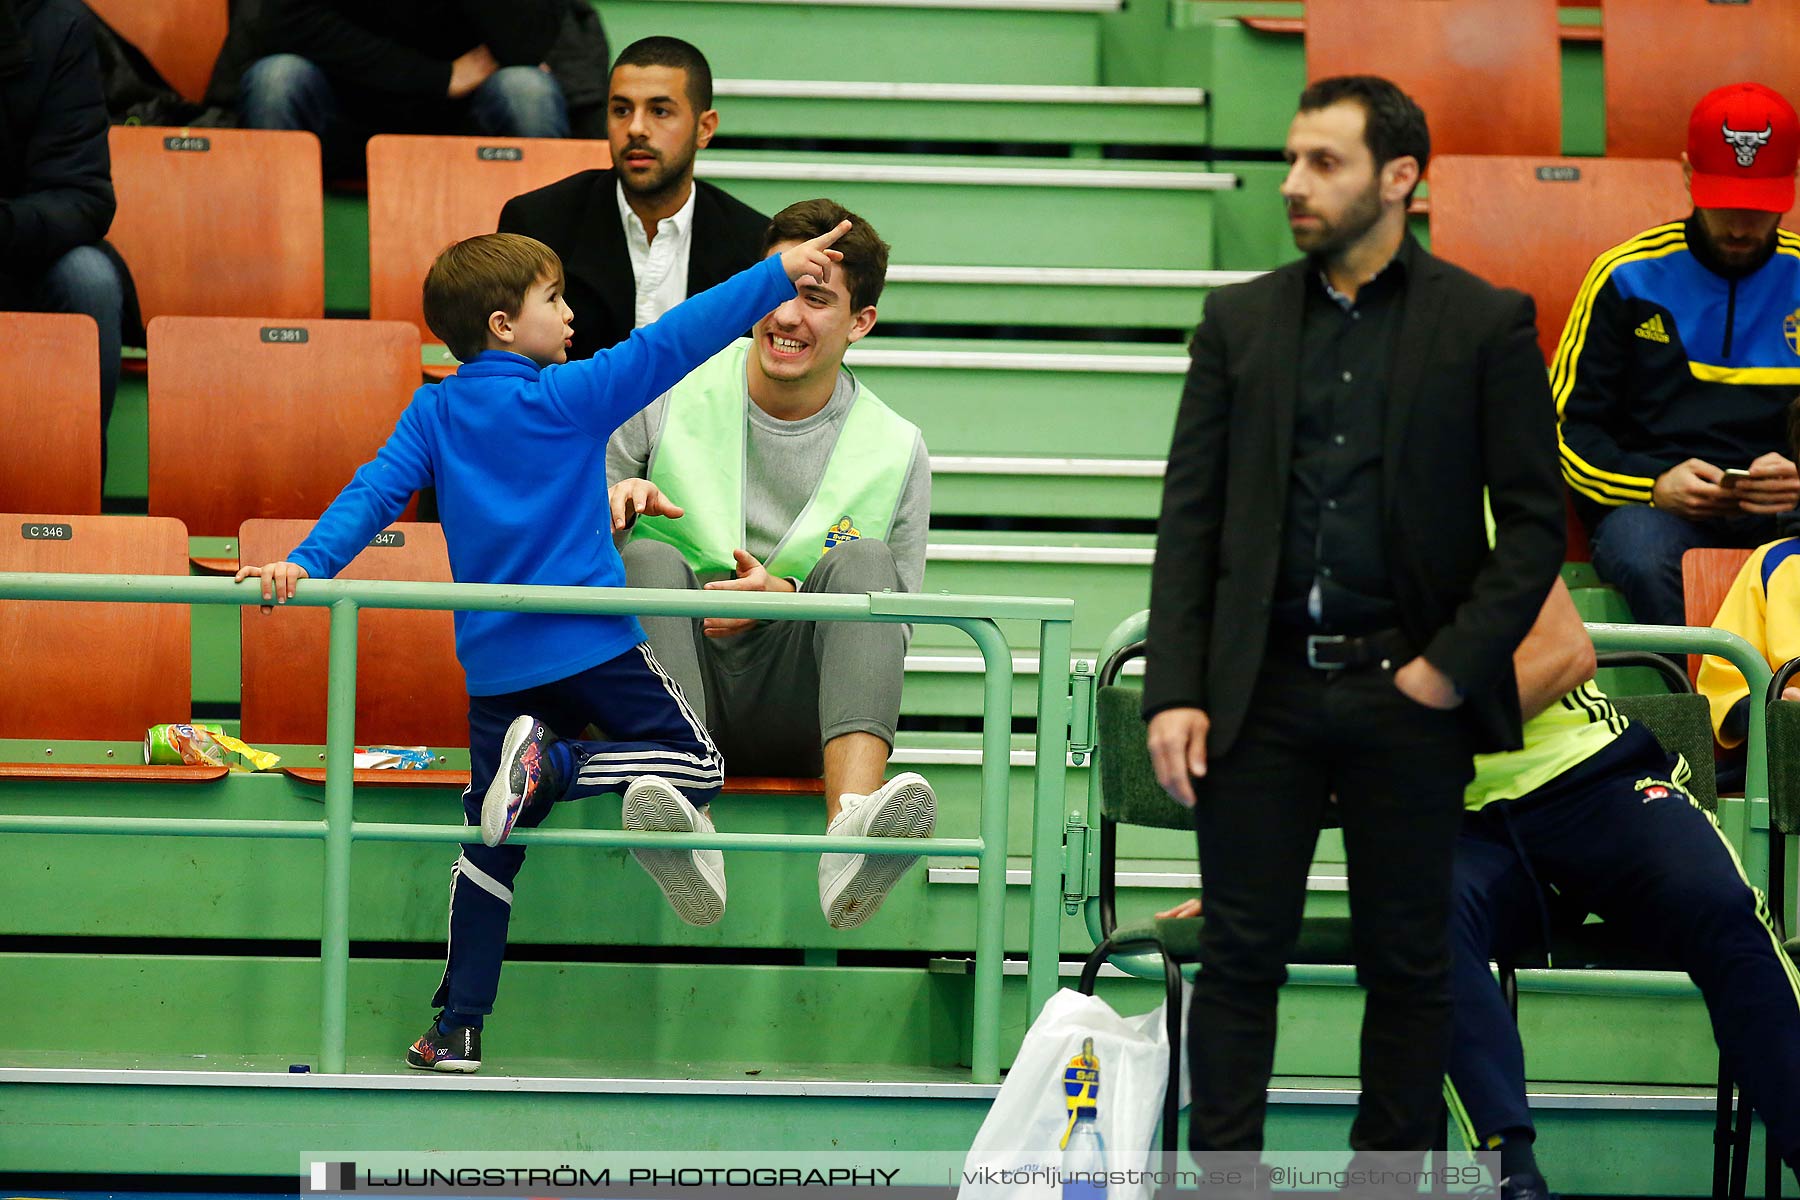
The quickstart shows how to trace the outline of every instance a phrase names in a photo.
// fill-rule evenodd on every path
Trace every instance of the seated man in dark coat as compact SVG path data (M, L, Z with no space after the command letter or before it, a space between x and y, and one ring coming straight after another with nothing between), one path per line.
M719 116L713 109L710 65L696 47L676 38L652 37L627 46L613 66L609 90L607 127L614 169L585 171L510 200L501 213L498 231L525 234L554 248L565 266L567 300L577 314L571 358L585 358L620 341L688 296L713 286L758 260L768 219L713 185L694 180L694 159L715 133Z

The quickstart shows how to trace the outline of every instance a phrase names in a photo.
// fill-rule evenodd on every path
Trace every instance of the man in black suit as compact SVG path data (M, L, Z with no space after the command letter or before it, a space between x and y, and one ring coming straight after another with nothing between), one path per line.
M1499 289L1430 255L1406 233L1406 207L1430 154L1425 114L1393 84L1370 76L1321 80L1305 90L1288 136L1283 194L1301 261L1211 295L1194 341L1168 465L1153 580L1144 704L1151 753L1164 788L1195 810L1206 915L1189 1041L1194 1098L1189 1144L1197 1151L1260 1150L1284 964L1298 934L1315 837L1333 796L1343 828L1359 981L1367 993L1361 1043L1363 1091L1350 1142L1357 1150L1417 1152L1433 1144L1450 1035L1448 930L1452 855L1473 753L1520 746L1520 708L1510 661L1557 575L1564 546L1553 412L1529 298ZM1496 536L1490 552L1483 496L1489 499Z
M614 64L610 80L607 127L614 169L585 171L510 200L501 213L498 231L525 234L546 243L559 254L565 267L567 301L575 314L571 358L585 358L617 343L687 297L719 283L758 260L768 218L714 186L694 179L694 156L709 143L717 127L709 64L697 48L679 39L653 36L628 45Z

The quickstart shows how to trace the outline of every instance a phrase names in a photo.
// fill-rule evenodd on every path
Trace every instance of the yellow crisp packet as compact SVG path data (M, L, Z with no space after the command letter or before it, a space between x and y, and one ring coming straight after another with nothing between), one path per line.
M222 766L239 772L267 770L280 762L279 756L256 748L224 733L218 725L175 723L153 726L147 731L145 742L145 763L150 764L176 764ZM228 753L234 753L251 765L245 766L228 758Z
M280 755L253 747L236 738L221 732L214 732L211 736L219 745L239 755L249 766L249 770L256 771L268 770L280 762ZM239 770L234 764L228 764Z

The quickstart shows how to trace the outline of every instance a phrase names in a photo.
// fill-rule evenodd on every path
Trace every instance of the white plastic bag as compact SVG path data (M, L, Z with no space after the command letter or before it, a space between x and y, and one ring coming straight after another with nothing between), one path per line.
M962 1173L958 1200L1052 1200L1061 1196L1065 1158L1079 1152L1064 1148L1078 1107L1091 1102L1104 1149L1104 1161L1110 1184L1104 1193L1108 1200L1147 1200L1154 1188L1121 1180L1120 1174L1152 1170L1152 1146L1161 1117L1169 1058L1163 1005L1141 1016L1120 1017L1104 1000L1063 988L1050 999L1026 1035L1018 1055L974 1141ZM1085 1174L1092 1159L1086 1154L1067 1160ZM1098 1196L1100 1192L1070 1187L1066 1195Z

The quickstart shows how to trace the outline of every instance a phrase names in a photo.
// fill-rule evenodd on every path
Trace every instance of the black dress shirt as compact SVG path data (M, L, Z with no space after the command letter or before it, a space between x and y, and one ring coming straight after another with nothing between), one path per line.
M1359 288L1354 302L1332 288L1322 269L1310 273L1306 288L1292 459L1275 602L1275 619L1287 626L1333 633L1360 634L1397 626L1400 620L1382 536L1382 451L1385 413L1407 280L1407 245L1372 279Z

